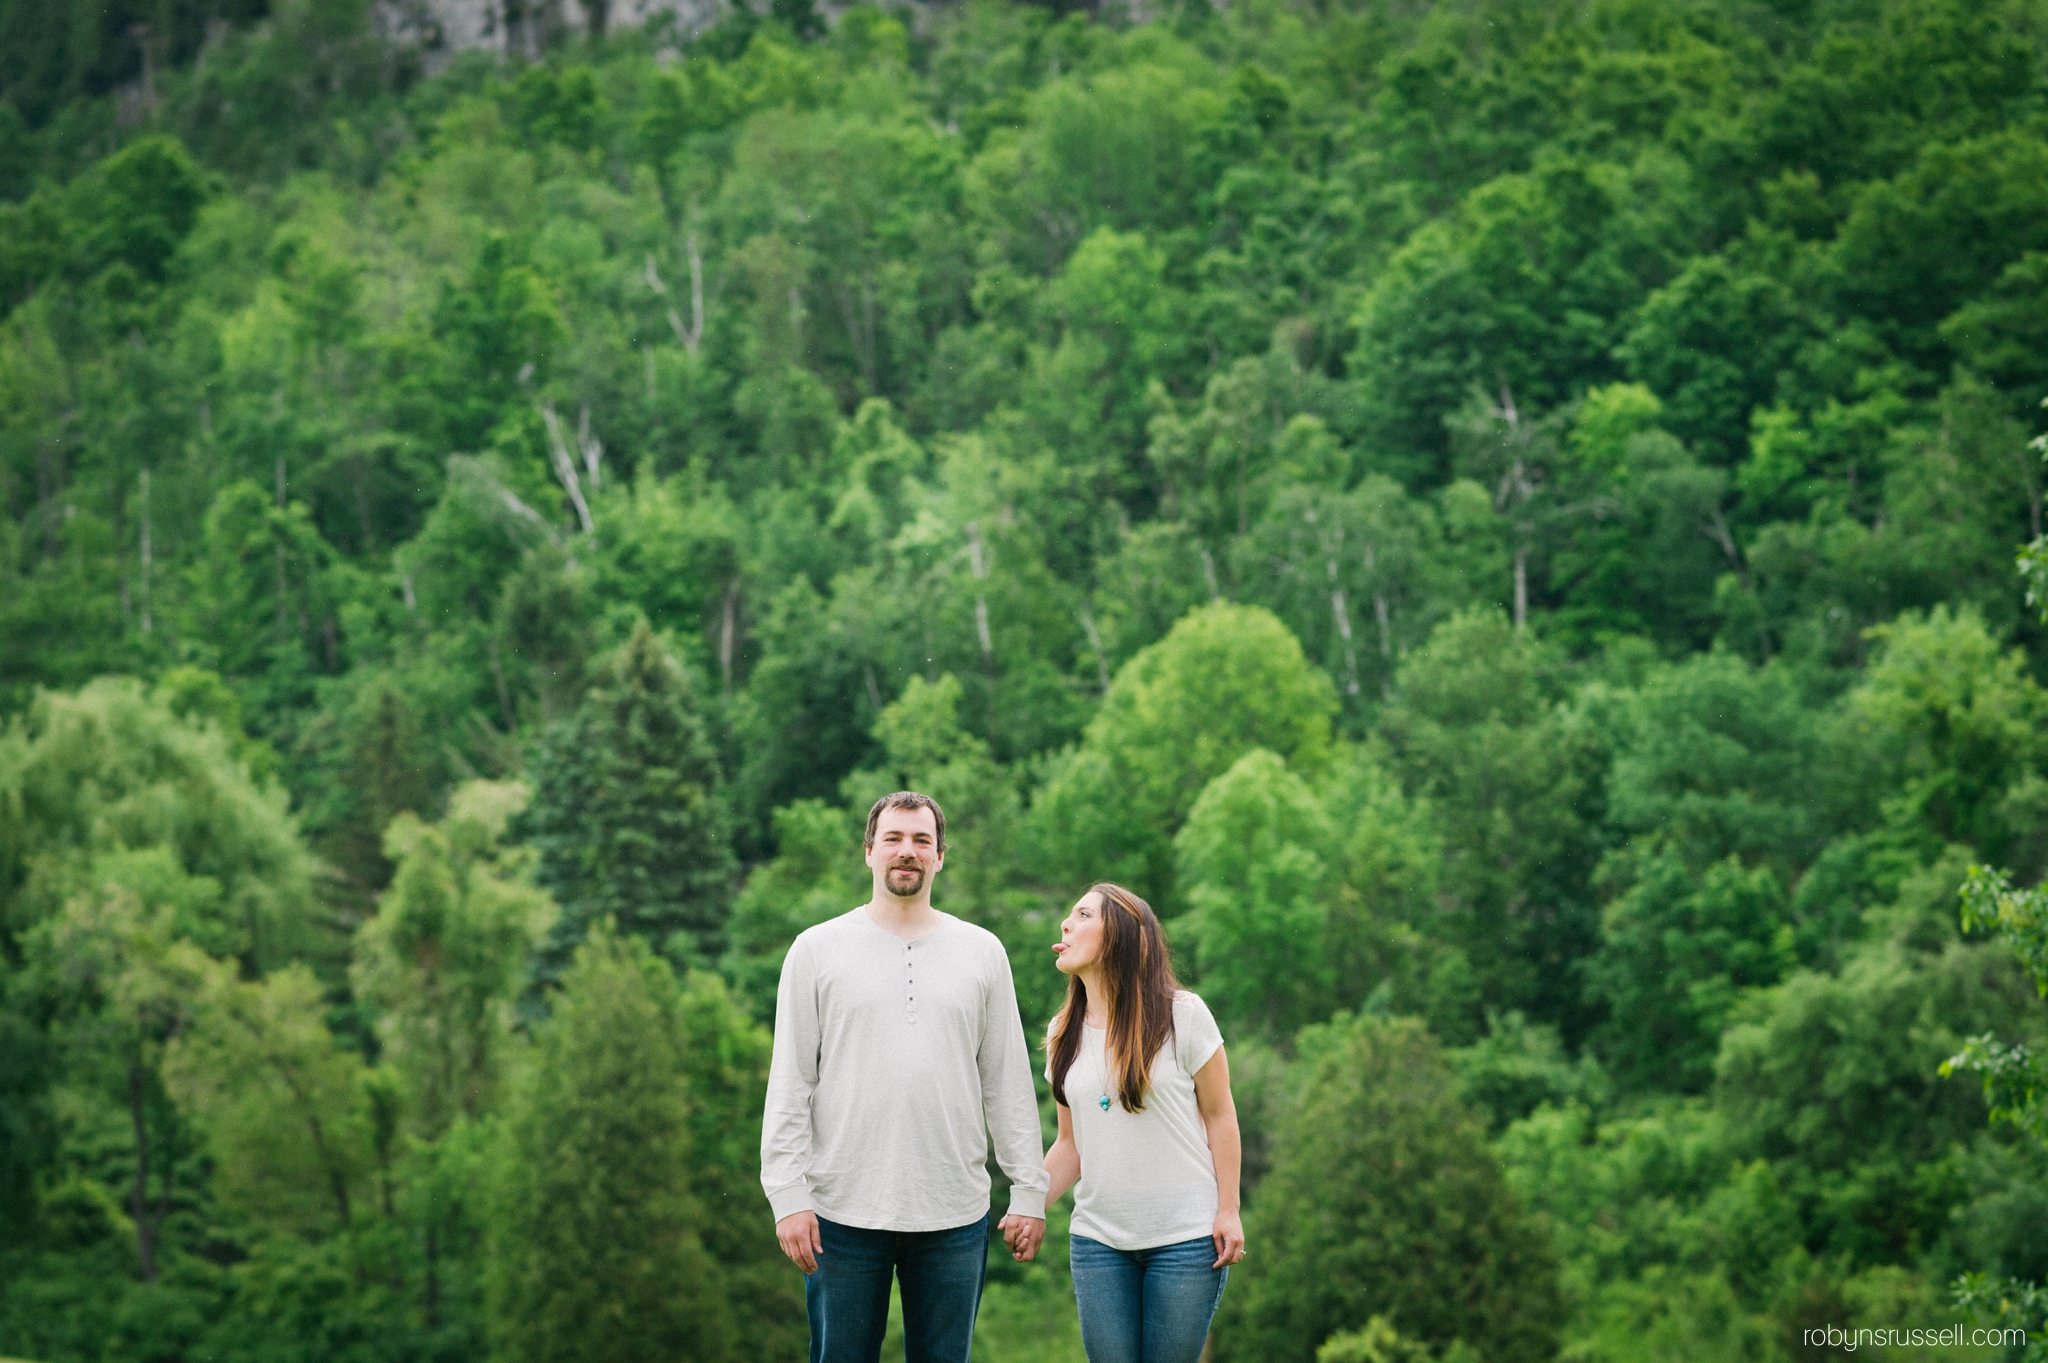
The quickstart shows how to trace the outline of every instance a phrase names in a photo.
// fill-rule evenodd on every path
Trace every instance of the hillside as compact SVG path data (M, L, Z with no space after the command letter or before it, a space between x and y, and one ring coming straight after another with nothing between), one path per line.
M859 902L858 819L877 794L931 790L957 842L940 906L992 927L1010 946L1028 1035L1059 997L1043 955L1060 913L1093 878L1118 878L1169 918L1183 978L1214 1006L1248 1127L1250 1222L1268 1246L1231 1282L1217 1358L1309 1360L1382 1315L1430 1358L1802 1357L1801 1329L1946 1322L1961 1274L2048 1281L2046 1150L1938 1070L1970 1037L2041 1038L2048 1015L2020 960L1958 909L1973 863L2028 884L2048 865L2048 637L2014 553L2040 537L2048 424L2048 11L2037 0L1238 2L1091 11L971 1L896 13L782 1L689 35L662 24L534 24L532 52L422 53L362 4L166 5L150 67L107 48L124 10L0 61L0 1350L72 1359L598 1357L587 1335L621 1309L620 1357L802 1354L800 1281L778 1261L751 1167L769 1017L782 950L809 923ZM1040 1358L1071 1330L1063 1249L1029 1271L997 1262L982 1323L989 1359ZM576 1187L637 1219L550 1227Z

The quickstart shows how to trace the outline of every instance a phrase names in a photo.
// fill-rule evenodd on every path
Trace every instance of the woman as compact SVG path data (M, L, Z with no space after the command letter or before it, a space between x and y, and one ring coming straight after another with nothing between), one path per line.
M1240 1143L1222 1038L1204 1002L1176 985L1159 921L1143 899L1106 882L1083 894L1062 924L1056 964L1071 980L1065 1005L1049 1027L1047 1076L1058 1105L1058 1136L1045 1160L1052 1202L1077 1183L1071 1240L1072 1269L1085 1349L1091 1363L1197 1363L1231 1265L1245 1256L1238 1206Z

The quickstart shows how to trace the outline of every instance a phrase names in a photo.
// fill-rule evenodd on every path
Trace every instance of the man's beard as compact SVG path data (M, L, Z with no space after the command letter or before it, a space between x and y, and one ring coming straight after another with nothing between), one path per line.
M899 866L888 869L885 878L885 884L889 892L899 897L915 896L925 886L926 872L922 866ZM908 878L907 884L898 878Z

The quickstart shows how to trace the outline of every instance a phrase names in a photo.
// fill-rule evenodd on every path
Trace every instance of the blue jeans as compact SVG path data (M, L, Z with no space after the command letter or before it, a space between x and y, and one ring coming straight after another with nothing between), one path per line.
M1212 1239L1206 1237L1138 1251L1121 1251L1082 1235L1071 1236L1071 1264L1085 1352L1090 1363L1197 1363L1227 1279L1228 1269L1211 1267L1217 1257Z
M818 1217L822 1247L816 1272L806 1276L806 1302L811 1334L810 1363L877 1363L888 1322L892 1277L900 1280L906 1363L968 1363L988 1252L987 1214L969 1225L930 1232L897 1232L851 1227Z

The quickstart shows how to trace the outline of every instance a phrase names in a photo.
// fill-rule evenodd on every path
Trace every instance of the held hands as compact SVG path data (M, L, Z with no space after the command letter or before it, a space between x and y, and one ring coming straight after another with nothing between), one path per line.
M813 1211L803 1210L783 1218L776 1223L776 1233L782 1251L807 1274L817 1272L817 1257L823 1250L817 1217Z
M1211 1268L1223 1268L1240 1262L1245 1256L1245 1239L1240 1216L1236 1211L1219 1211L1212 1232L1212 1239L1218 1256Z
M777 1221L776 1233L782 1251L807 1274L817 1272L817 1257L823 1250L816 1214L806 1209ZM1046 1222L1041 1218L1030 1218L1012 1214L1004 1217L999 1224L1006 1244L1017 1261L1027 1262L1034 1258L1043 1240Z
M998 1224L1008 1248L1017 1262L1029 1262L1034 1258L1044 1238L1046 1226L1045 1219L1021 1216L1013 1213L1005 1216Z

